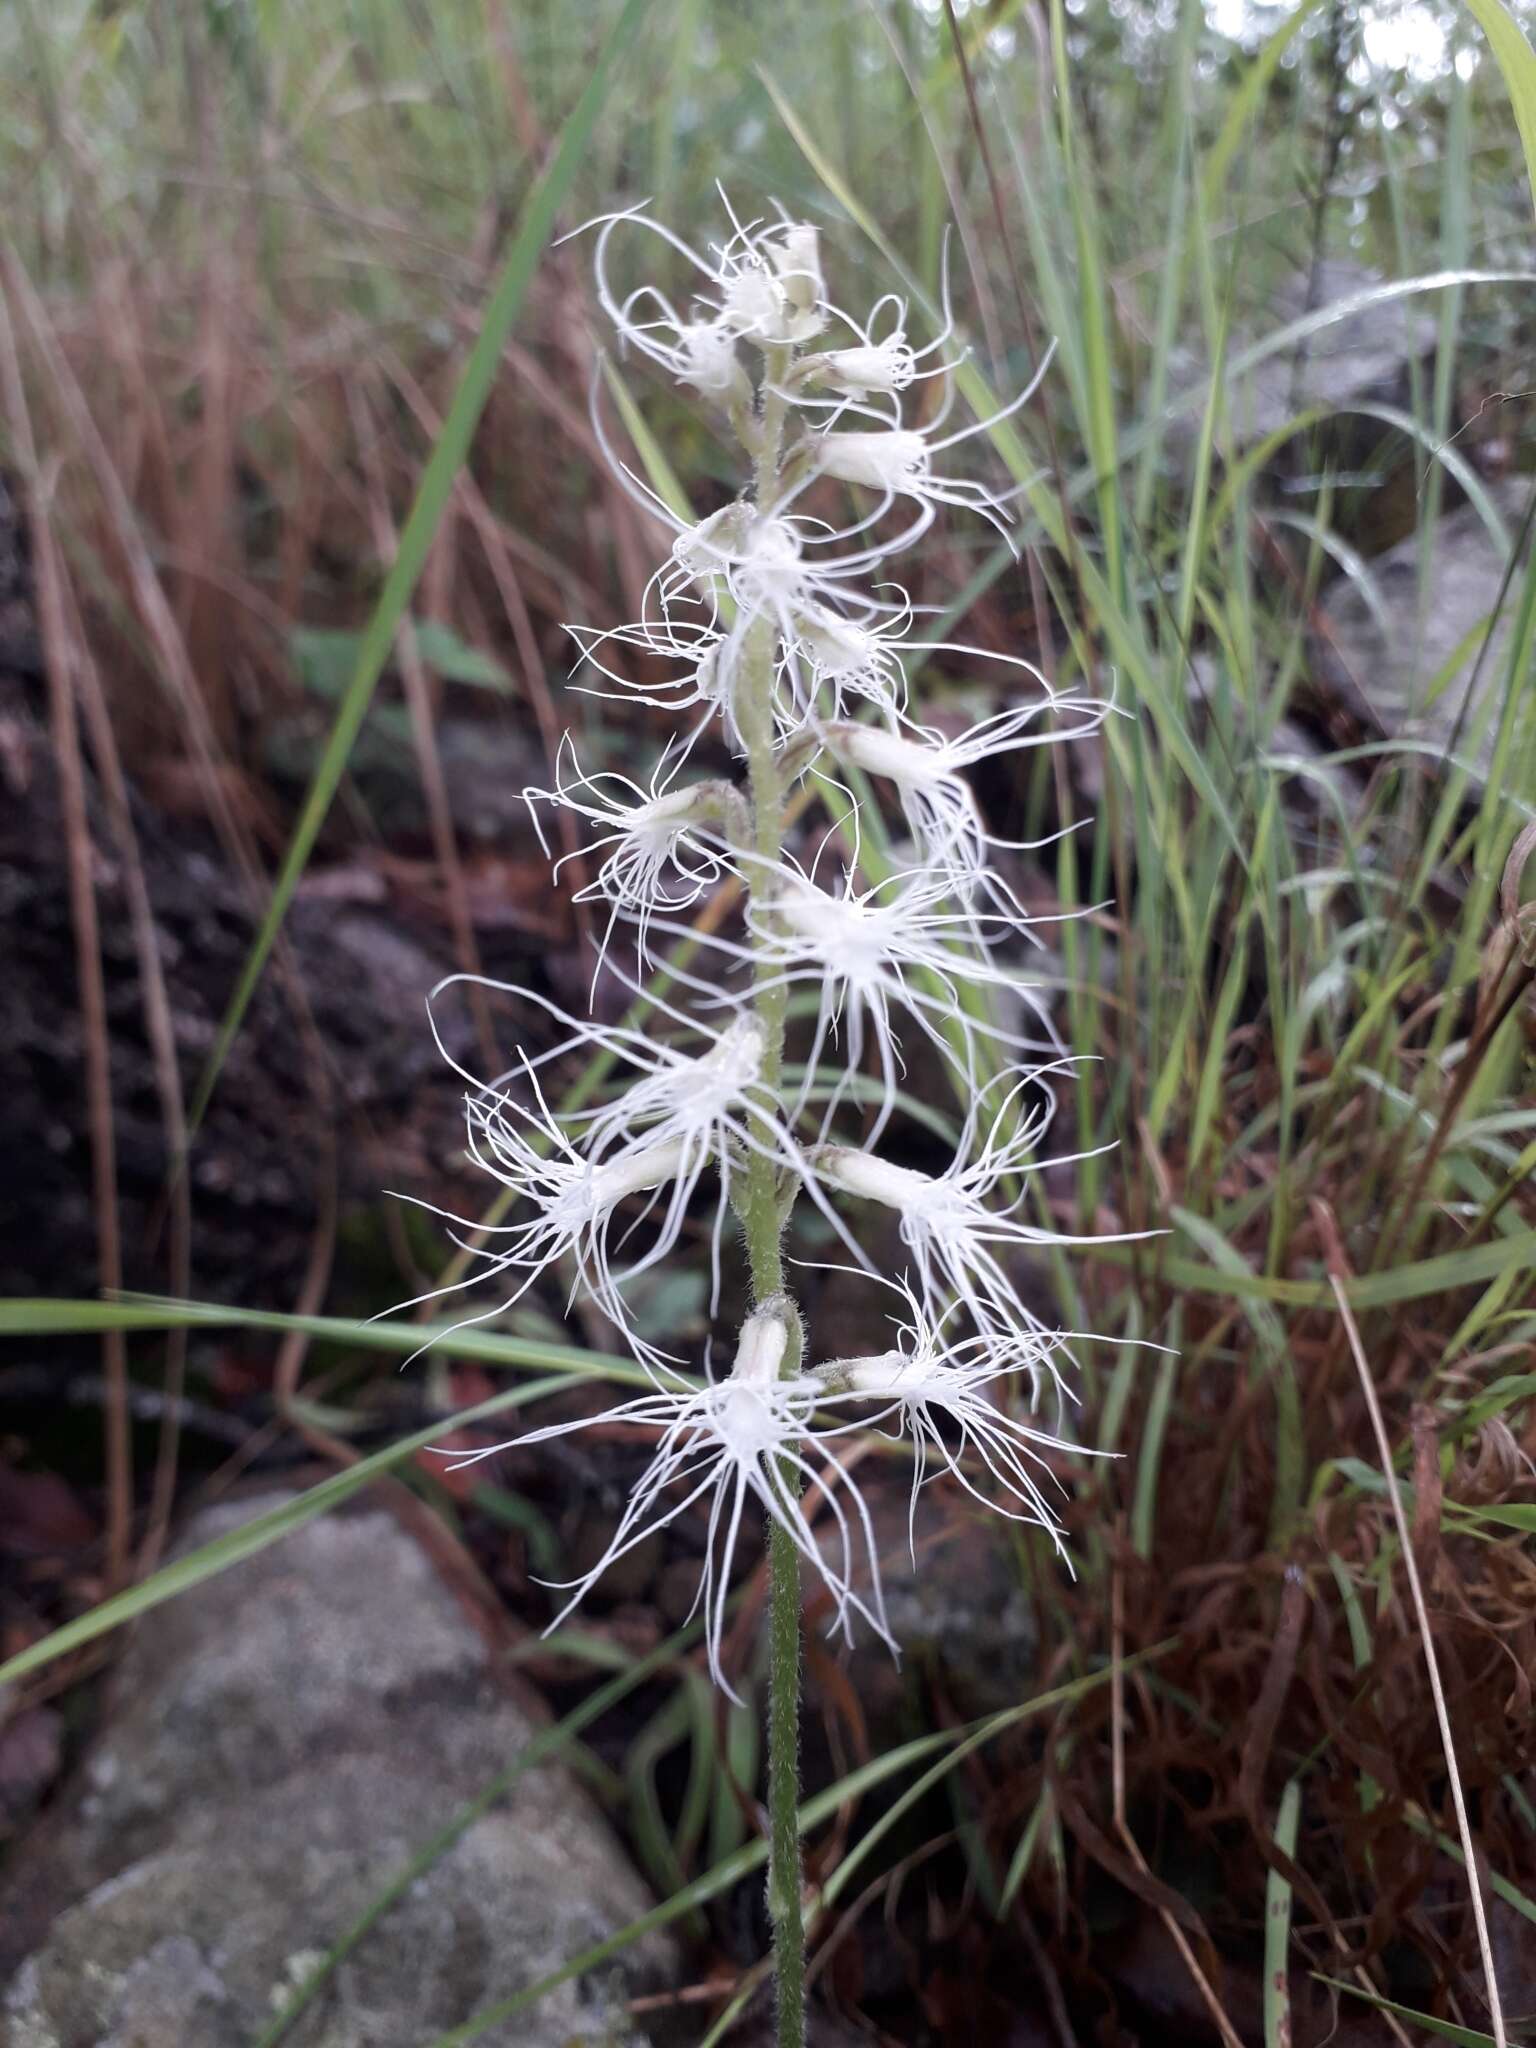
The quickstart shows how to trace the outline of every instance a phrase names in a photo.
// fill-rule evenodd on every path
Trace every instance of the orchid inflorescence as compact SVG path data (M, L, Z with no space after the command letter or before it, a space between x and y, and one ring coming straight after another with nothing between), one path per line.
M669 997L651 994L646 1029L585 1021L524 990L557 1026L557 1043L467 1096L471 1153L513 1200L482 1258L517 1299L556 1266L622 1331L644 1369L647 1391L603 1416L658 1432L655 1455L599 1562L573 1587L567 1612L612 1561L701 1503L709 1526L700 1596L711 1672L721 1686L725 1605L736 1541L753 1500L830 1593L834 1629L858 1615L889 1642L870 1514L846 1463L851 1435L872 1425L910 1442L912 1499L935 1472L1063 1544L1050 1457L1063 1442L1033 1419L1040 1397L1070 1398L1068 1336L1043 1324L1021 1297L1009 1256L1048 1237L1027 1200L1051 1112L1050 1075L1071 1068L1040 992L1004 954L1031 921L994 864L998 850L964 773L978 762L1094 730L1106 707L1056 690L1024 659L915 637L917 610L884 566L928 531L940 507L964 507L1007 531L1009 499L942 465L982 427L949 428L956 365L949 321L921 348L909 343L907 302L888 293L862 323L827 298L816 228L782 219L741 225L703 257L637 209L597 223L596 290L624 345L667 371L732 427L753 467L751 488L690 524L609 450L623 485L675 535L634 624L574 631L584 659L576 687L677 713L683 723L648 782L580 770L566 742L551 787L525 793L587 828L577 899L601 907L599 965L625 935L643 973L664 941L691 941L691 956L668 959ZM816 1363L783 1282L780 1236L799 1193L813 1200L858 1269L873 1272L846 1215L850 1202L893 1210L905 1254L888 1350ZM756 1297L728 1374L698 1382L637 1328L625 1286L678 1246L708 1184L712 1313L718 1314L729 1217L741 1220ZM883 1157L878 1147L902 1103L903 1034L913 1029L953 1075L964 1113L956 1158L936 1176ZM936 652L987 664L1028 698L955 737L912 716L908 667ZM659 238L697 274L685 311L651 284L621 296L609 277L615 243L639 229ZM628 1092L570 1113L551 1106L545 1073L578 1053L607 1055ZM695 742L713 725L748 769L744 781L687 775ZM685 915L726 882L746 899L738 936L689 924ZM900 854L875 857L865 791L884 789L903 832ZM784 1069L785 1019L797 994L811 1022L803 1066ZM786 844L792 795L820 805L821 831ZM590 1426L580 1419L521 1437L529 1445Z

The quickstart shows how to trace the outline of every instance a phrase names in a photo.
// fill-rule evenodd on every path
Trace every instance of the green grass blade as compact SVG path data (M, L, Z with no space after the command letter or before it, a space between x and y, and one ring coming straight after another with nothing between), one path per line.
M1536 203L1536 53L1512 13L1498 0L1464 0L1467 7L1481 27L1503 77L1512 104L1526 162L1528 177Z
M1315 1973L1318 1981L1335 1991L1363 2000L1380 2011L1412 2024L1439 2038L1462 2044L1467 2048L1498 2048L1492 2035L1435 2018L1387 1999L1361 1986Z
M1508 1270L1536 1266L1536 1230L1526 1230L1495 1243L1480 1244L1379 1273L1349 1279L1345 1293L1355 1310L1389 1307L1494 1279ZM1326 1308L1332 1298L1327 1282L1267 1277L1253 1272L1224 1271L1172 1254L1158 1261L1158 1272L1169 1285L1180 1290L1217 1294L1240 1300L1258 1300L1298 1308ZM1115 1265L1141 1265L1147 1256L1133 1247L1105 1243L1092 1246L1091 1257Z
M556 151L525 202L512 243L440 433L426 465L382 591L362 637L357 662L318 765L266 911L219 1028L189 1114L190 1128L199 1124L311 854L425 563L447 502L495 380L505 344L583 156L622 56L633 42L650 0L627 0L564 127Z
M1321 0L1300 0L1254 58L1232 98L1216 141L1206 159L1203 180L1207 208L1215 213L1227 195L1228 175L1234 155L1251 121L1255 118L1284 54Z
M696 516L681 482L624 381L620 378L609 359L602 357L602 371L605 383L629 435L642 459L649 481L671 510L684 521L692 525Z
M552 1378L527 1383L437 1421L336 1474L292 1500L159 1569L152 1577L95 1607L0 1665L0 1686L14 1682L266 1548L309 1521L332 1510L362 1488L450 1432L532 1402L565 1386L564 1379Z
M1267 1877L1264 1945L1263 2008L1265 2048L1290 2048L1293 2040L1288 1968L1293 1888L1277 1869L1271 1868ZM1287 1857L1294 1859L1300 1799L1300 1780L1292 1776L1283 1789L1274 1829L1275 1846Z
M788 96L765 67L758 66L758 76L785 126L817 176L850 218L896 272L905 279L905 268L893 246L808 131Z
M1426 1817L1410 1807L1405 1810L1404 1817L1414 1831L1434 1841L1439 1849L1464 1869L1465 1859L1461 1846L1456 1840L1431 1824ZM1499 1874L1490 1869L1487 1874L1489 1885L1496 1895L1527 1921L1536 1924L1536 1902Z
M572 1347L515 1338L471 1326L433 1323L412 1323L294 1315L215 1304L127 1300L122 1302L19 1300L0 1304L0 1335L88 1334L104 1330L149 1331L201 1327L243 1327L285 1334L300 1332L324 1342L406 1356L431 1348L487 1364L560 1373L568 1377L594 1377L644 1389L652 1384L642 1367L633 1361Z
M1130 1531L1132 1546L1138 1556L1149 1560L1153 1554L1155 1525L1162 1450L1178 1376L1180 1359L1172 1350L1158 1359L1157 1372L1138 1447Z
M1275 1403L1275 1480L1271 1506L1270 1541L1278 1547L1283 1546L1303 1496L1305 1480L1305 1441L1300 1399L1284 1325L1271 1305L1250 1297L1245 1302L1245 1316L1254 1332L1264 1373L1272 1381ZM1215 1266L1228 1274L1245 1275L1247 1270L1242 1257L1214 1225L1176 1205L1170 1211L1173 1220L1200 1245Z

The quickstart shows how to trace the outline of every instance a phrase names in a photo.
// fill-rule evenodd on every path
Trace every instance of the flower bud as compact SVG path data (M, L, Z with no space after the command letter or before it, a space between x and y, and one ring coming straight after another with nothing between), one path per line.
M886 430L870 432L829 433L823 436L817 446L817 466L822 474L889 493L921 494L929 475L928 445L923 435L915 430Z
M841 722L827 725L822 731L826 743L843 763L910 788L942 780L947 772L943 750L878 727L849 722Z
M906 389L916 377L916 358L903 333L898 330L881 342L828 351L807 361L804 373L807 380L835 384L849 397L862 398L873 392L892 394Z
M772 1385L780 1379L786 1358L797 1359L802 1342L799 1314L787 1294L776 1294L767 1298L742 1326L731 1378L734 1382L754 1386Z
M725 320L688 323L679 330L677 346L678 373L680 380L704 396L727 402L750 401L751 384L735 352L735 337Z
M815 227L791 223L773 240L764 235L723 281L723 322L733 333L765 346L799 343L812 338L823 326L821 303L823 289Z
M866 667L880 655L879 641L876 635L824 607L819 606L802 611L794 620L799 645L826 676L834 678Z
M770 258L781 282L784 298L795 317L796 332L787 338L802 340L819 329L821 322L819 307L825 292L820 264L818 232L814 226L801 223L787 226L778 245L770 249Z
M824 1145L816 1147L809 1156L813 1165L822 1176L851 1195L895 1209L909 1211L920 1206L935 1185L930 1176L852 1147Z

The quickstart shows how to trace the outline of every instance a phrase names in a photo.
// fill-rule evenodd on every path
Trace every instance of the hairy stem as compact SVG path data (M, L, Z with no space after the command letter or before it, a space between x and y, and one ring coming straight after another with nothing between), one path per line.
M800 1585L798 1552L792 1539L776 1523L770 1525L768 1800L770 1841L767 1898L774 1943L778 2048L803 2048L805 1955L797 1813L799 1790ZM774 627L771 619L758 619L746 634L733 702L749 769L752 851L747 886L759 893L782 855L785 785L774 745L773 695ZM786 1215L780 1201L778 1166L767 1148L749 1155L739 1206L756 1305L784 1291L781 1237ZM771 509L777 491L785 407L777 393L788 377L789 349L767 350L755 447L755 497L760 510ZM774 971L760 969L753 1007L765 1030L763 1087L778 1109L788 988L770 985ZM786 1464L780 1482L790 1491L799 1483ZM799 1367L796 1355L785 1360L788 1370Z

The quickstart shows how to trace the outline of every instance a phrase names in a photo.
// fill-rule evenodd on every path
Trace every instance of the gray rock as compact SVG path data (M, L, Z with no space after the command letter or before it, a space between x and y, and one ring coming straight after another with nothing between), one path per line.
M247 2048L330 1945L420 1845L509 1762L534 1734L534 1723L492 1673L484 1643L392 1516L368 1512L320 1520L157 1610L142 1623L119 1672L119 1705L51 1838L13 1868L0 1908L0 1965L15 1971L0 2016L0 2048ZM513 1993L645 1911L650 1901L589 1797L562 1768L533 1770L443 1854L355 1949L287 2037L298 2048L413 2048ZM495 2048L631 2043L643 2038L625 2013L626 1983L618 1965L563 1988L480 2038ZM199 1516L183 1546L191 1550L277 1502L271 1497ZM625 1953L623 1971L650 1980L673 1969L670 1946L656 1936Z
M844 1663L876 1748L894 1743L911 1731L912 1700L936 1682L961 1716L980 1716L1015 1706L1039 1687L1039 1633L1020 1543L1044 1540L975 1505L947 1483L923 1488L909 1528L910 1494L901 1469L875 1474L867 1464L859 1473L875 1532L886 1618L900 1653L899 1661L869 1629L856 1623L851 1650L829 1644L828 1653ZM826 1625L814 1591L806 1606L809 1628ZM855 1589L867 1596L870 1582L861 1561L855 1576Z
M1316 636L1320 669L1368 721L1393 737L1418 738L1441 750L1457 744L1458 755L1485 769L1491 757L1520 592L1519 571L1513 580L1490 643L1479 664L1483 625L1496 609L1508 555L1470 502L1449 513L1437 524L1426 572L1417 535L1388 550L1369 565L1370 593L1346 578L1333 584L1322 603L1323 630ZM1512 538L1518 531L1531 481L1515 477L1489 487ZM1524 734L1528 775L1512 774L1509 786L1531 788L1530 761L1536 735ZM1455 663L1443 688L1439 679Z
M1404 297L1346 313L1308 336L1302 346L1277 353L1228 382L1227 401L1231 432L1238 447L1249 446L1280 427L1300 411L1316 406L1342 410L1363 402L1403 403L1407 395L1409 363L1430 356L1437 326L1421 300ZM1312 311L1321 312L1385 282L1379 275L1345 260L1322 261L1315 280L1307 267L1285 277L1264 304L1236 307L1231 359ZM1173 385L1185 389L1209 376L1207 366L1188 354L1174 359ZM1170 436L1175 447L1191 444L1199 432L1201 411L1182 412Z

